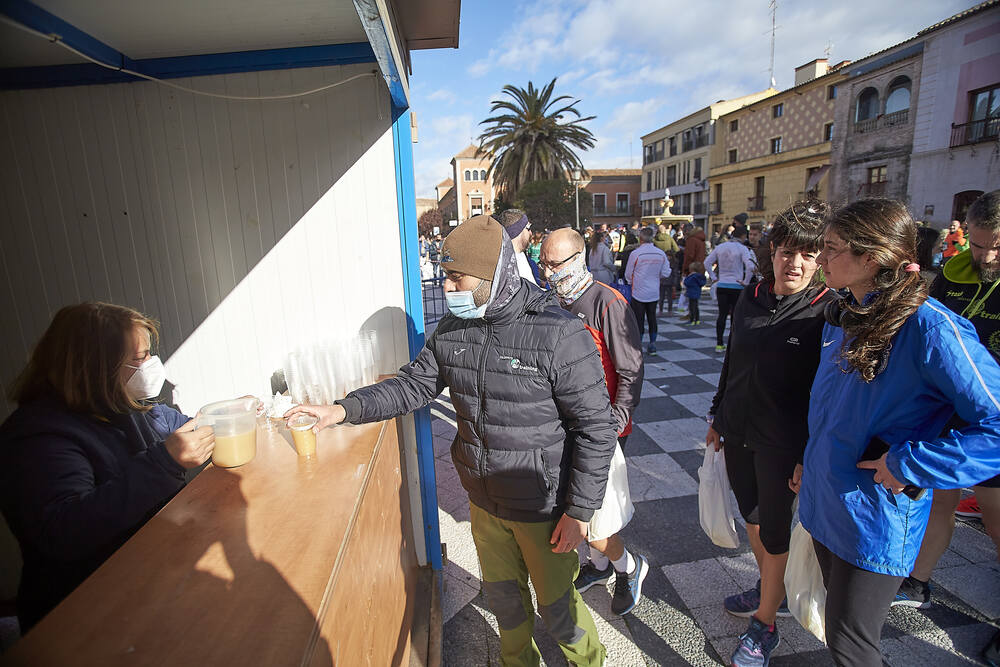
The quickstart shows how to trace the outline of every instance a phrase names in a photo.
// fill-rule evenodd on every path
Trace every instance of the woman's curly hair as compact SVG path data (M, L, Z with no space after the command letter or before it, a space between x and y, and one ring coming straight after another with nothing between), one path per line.
M843 302L841 324L844 330L844 342L839 354L849 367L844 371L856 370L864 382L871 382L883 368L887 361L893 338L906 321L928 297L927 287L918 271L906 271L906 266L916 261L916 226L904 204L890 199L866 198L851 203L833 211L826 227L841 238L855 256L867 256L878 268L873 280L874 298L862 304Z
M822 247L824 225L831 210L830 206L824 202L814 201L798 201L777 215L765 241L755 249L759 271L764 281L771 284L775 282L773 267L773 256L778 247L783 246L787 249L795 251L818 253ZM818 270L813 277L813 285L821 282L821 274Z

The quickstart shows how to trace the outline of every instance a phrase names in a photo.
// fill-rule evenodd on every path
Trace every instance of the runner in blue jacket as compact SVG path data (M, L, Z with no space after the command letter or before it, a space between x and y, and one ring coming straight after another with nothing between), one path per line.
M914 566L931 505L931 491L917 499L901 493L907 485L926 489L970 486L996 475L1000 467L1000 369L969 323L929 297L915 262L915 226L903 204L891 200L871 199L851 203L832 214L819 260L829 287L850 289L850 295L830 310L824 331L820 363L811 391L808 440L801 479L800 520L812 536L827 587L826 640L837 665L882 665L879 642L882 624L901 581ZM954 412L970 425L938 436ZM880 456L868 448L883 443L888 447Z

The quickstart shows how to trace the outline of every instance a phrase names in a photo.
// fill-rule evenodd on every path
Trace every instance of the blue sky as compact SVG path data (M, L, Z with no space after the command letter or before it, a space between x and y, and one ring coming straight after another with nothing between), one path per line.
M414 152L417 197L433 197L434 185L450 176L449 160L479 134L478 122L489 116L490 103L507 83L526 88L529 80L540 87L557 76L556 93L578 97L581 114L598 116L587 125L598 139L595 148L581 156L587 168L641 167L641 136L716 101L767 89L771 22L767 0L710 0L699 3L658 0L549 0L492 2L467 0L461 3L460 48L412 52L411 105L417 116L419 133ZM833 3L778 0L775 77L779 90L792 86L795 67L820 57L831 44L831 63L860 58L913 36L917 31L976 4L968 0L839 0Z

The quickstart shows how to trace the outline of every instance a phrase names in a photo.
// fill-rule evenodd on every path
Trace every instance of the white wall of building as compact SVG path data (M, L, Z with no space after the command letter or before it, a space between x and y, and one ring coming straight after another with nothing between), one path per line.
M925 43L914 130L913 151L910 166L908 190L914 215L939 227L951 221L954 194L969 190L987 191L1000 188L1000 147L996 142L950 148L952 124L968 123L968 92L1000 82L1000 8L993 8L932 33ZM934 206L933 214L924 214L926 206Z
M248 393L267 395L270 377L290 349L322 339L355 333L362 326L378 329L382 352L381 371L390 371L408 360L390 106L384 84L375 77L366 77L320 94L281 103L214 100L146 82L1 92L0 102L0 269L5 288L1 290L0 375L5 390L23 366L33 346L59 307L89 299L132 306L162 322L161 354L181 408L190 415L206 402ZM196 89L237 95L264 95L306 90L374 69L370 63L348 66L260 72L173 80ZM0 414L6 415L14 406L0 398Z

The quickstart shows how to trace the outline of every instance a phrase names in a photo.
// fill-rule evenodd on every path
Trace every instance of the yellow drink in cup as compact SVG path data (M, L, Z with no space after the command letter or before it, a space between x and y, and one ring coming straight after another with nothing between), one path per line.
M306 414L300 414L289 420L288 426L292 434L295 447L298 455L302 457L309 457L316 455L316 435L312 429L318 422L318 418L312 415Z

